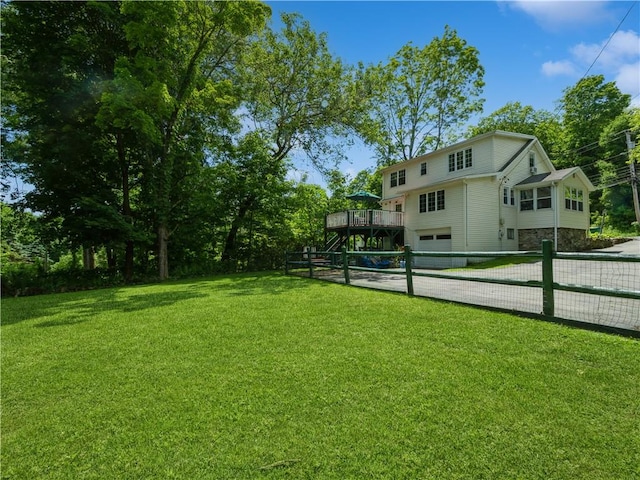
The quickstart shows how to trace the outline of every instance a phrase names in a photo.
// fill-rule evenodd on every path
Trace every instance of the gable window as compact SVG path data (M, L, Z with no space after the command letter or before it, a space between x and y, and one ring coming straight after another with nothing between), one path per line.
M551 187L541 187L534 189L520 190L520 211L524 211L537 210L551 208L552 204L551 195Z
M581 213L584 209L584 202L583 191L580 189L569 187L565 187L565 208L569 210L580 211Z
M422 162L420 165L420 175L426 175L427 173L427 164L426 162Z
M406 170L404 169L398 171L398 185L404 185L406 182Z
M508 187L504 187L503 190L503 204L505 205L509 205L514 206L515 204L515 193L512 189Z
M467 168L471 168L473 166L472 149L468 148L469 149L462 150L449 154L448 159L449 172L453 172Z
M529 165L530 169L534 168L536 166L535 163L535 154L534 152L530 152L529 155Z

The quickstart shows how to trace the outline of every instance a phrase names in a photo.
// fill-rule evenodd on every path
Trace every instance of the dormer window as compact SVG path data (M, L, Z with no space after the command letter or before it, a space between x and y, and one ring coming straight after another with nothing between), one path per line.
M473 163L472 148L468 148L457 152L450 153L448 157L449 172L452 172L472 167Z

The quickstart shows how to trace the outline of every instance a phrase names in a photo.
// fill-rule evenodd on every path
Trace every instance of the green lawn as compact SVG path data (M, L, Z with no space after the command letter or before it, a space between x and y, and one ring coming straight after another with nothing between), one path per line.
M11 479L364 479L631 479L640 477L640 341L390 293L274 274L231 276L188 282L2 300L2 478Z

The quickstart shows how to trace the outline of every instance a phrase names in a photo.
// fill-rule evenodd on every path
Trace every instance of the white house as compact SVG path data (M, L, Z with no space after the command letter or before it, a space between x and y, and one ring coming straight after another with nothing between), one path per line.
M416 251L495 251L540 250L542 239L552 239L557 250L575 250L584 244L590 224L589 205L589 193L595 188L578 166L556 171L536 136L500 131L493 131L383 169L383 194L380 202L383 209L404 212L404 240Z

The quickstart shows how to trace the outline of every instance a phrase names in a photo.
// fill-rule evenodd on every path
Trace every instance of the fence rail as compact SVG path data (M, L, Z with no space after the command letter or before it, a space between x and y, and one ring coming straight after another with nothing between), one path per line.
M518 313L538 315L550 319L594 325L640 337L640 256L602 253L554 253L552 241L544 240L541 251L513 252L427 252L413 251L406 245L403 252L369 252L357 251L297 253L286 253L285 273L303 272L310 277L323 278L344 283L405 292L410 296L417 295L507 310ZM525 263L508 267L483 270L463 269L433 270L414 268L415 259L421 257L438 257L484 259L506 258L515 256L524 258Z

